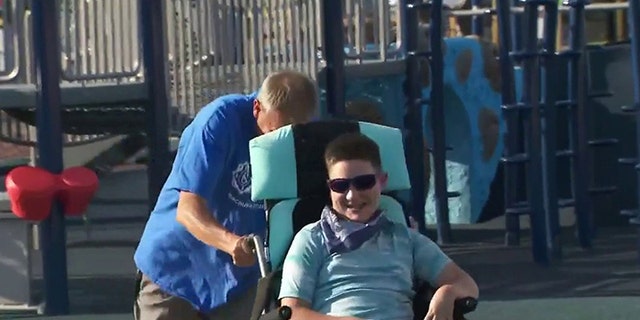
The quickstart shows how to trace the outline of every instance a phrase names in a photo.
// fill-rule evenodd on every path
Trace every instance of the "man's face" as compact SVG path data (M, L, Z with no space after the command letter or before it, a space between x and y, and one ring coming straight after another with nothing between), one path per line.
M387 175L375 169L373 165L368 161L362 160L349 160L345 161L339 161L328 167L330 195L333 209L341 215L350 220L364 223L368 222L379 207L379 201L382 190L386 184L387 180Z
M258 128L261 134L263 134L274 131L280 128L293 123L305 123L310 121L310 119L295 119L283 113L263 104L263 103L256 99L254 102L253 113L257 123Z

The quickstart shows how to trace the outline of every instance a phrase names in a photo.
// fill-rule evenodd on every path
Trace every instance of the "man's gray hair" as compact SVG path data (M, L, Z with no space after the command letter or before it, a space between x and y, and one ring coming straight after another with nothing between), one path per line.
M315 82L309 77L301 72L290 70L284 70L270 74L266 77L261 86L257 99L267 110L272 109L279 111L293 119L308 119L317 113L318 105L318 95Z

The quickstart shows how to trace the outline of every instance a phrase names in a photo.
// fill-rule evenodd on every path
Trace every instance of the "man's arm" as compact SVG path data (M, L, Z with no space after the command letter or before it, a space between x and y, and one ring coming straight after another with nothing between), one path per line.
M185 191L181 191L177 211L176 219L181 224L197 239L209 245L231 254L236 246L240 236L234 234L223 227L213 216L207 207L206 200L197 194Z
M210 209L214 205L207 203L206 199L213 195L223 172L227 166L227 159L233 148L231 138L232 134L229 127L221 116L213 115L206 123L192 127L189 136L184 137L185 141L181 141L176 161L180 163L174 168L177 185L180 192L176 215L176 220L186 228L197 239L209 245L233 255L241 237L232 233L224 228L216 219Z

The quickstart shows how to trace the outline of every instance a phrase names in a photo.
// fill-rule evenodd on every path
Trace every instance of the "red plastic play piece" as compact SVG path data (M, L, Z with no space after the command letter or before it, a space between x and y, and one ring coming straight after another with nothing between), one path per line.
M7 175L5 180L5 184L11 203L12 212L18 217L26 220L35 221L41 221L47 218L51 211L52 204L58 188L57 179L56 175L52 174L47 171L40 168L25 166L12 169Z
M64 207L64 211L66 215L73 216L81 215L85 212L98 188L99 180L95 172L85 167L73 167L65 170L60 174L59 179L60 200Z

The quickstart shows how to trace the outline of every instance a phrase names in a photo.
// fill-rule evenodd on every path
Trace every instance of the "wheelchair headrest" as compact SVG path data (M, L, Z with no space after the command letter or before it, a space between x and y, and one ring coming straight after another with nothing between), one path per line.
M324 152L326 147L332 140L345 133L359 132L369 137L377 143L380 149L383 170L389 174L388 182L384 191L393 191L409 189L410 185L405 159L402 134L399 129L365 122L332 120L334 121L318 121L305 124L285 126L277 130L252 139L249 144L251 169L252 173L252 201L302 198L323 195L328 195L329 191L326 183L328 176L324 161Z

